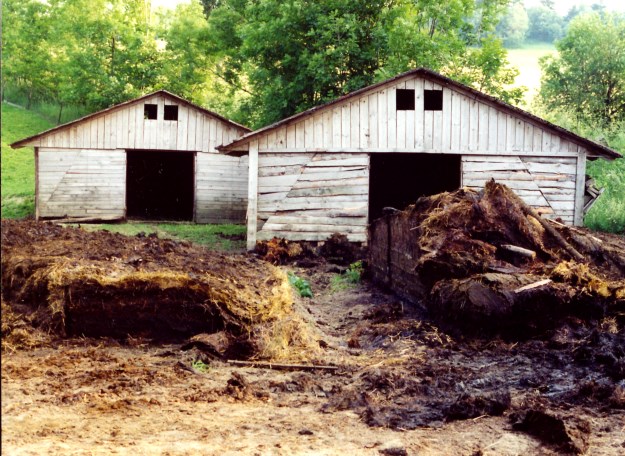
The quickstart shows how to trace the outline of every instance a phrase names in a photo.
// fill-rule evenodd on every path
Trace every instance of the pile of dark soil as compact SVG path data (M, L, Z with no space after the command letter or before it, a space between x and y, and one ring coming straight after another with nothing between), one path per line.
M506 186L490 181L480 193L467 189L421 198L406 210L385 216L371 225L371 266L374 280L388 286L410 300L423 303L438 320L467 334L479 335L497 332L516 337L534 334L556 326L564 317L575 316L587 320L613 315L622 320L625 316L625 239L617 236L605 236L543 219Z
M284 272L266 262L242 255L222 255L188 243L157 239L156 235L129 237L104 231L95 232L32 221L14 221L2 220L2 298L9 307L22 313L30 312L29 321L35 326L63 336L104 336L118 338L137 336L162 340L180 340L199 333L212 333L224 330L235 340L245 339L254 346L259 327L271 327L275 322L291 315L292 297L291 290ZM251 350L250 354L258 354L258 350Z

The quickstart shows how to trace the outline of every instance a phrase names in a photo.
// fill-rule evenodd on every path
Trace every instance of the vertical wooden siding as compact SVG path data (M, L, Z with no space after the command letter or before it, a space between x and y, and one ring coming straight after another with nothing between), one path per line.
M155 95L135 103L131 103L63 129L57 131L33 141L28 145L53 148L90 149L141 149L216 152L216 147L231 142L241 136L245 131L199 110L162 95ZM166 121L163 114L165 105L178 105L178 121ZM158 108L157 119L153 120L144 119L144 104L156 104Z
M52 149L40 148L38 152L38 193L37 198L38 216L46 218L81 217L106 218L121 218L125 216L126 168L126 154L124 150L64 149Z
M288 152L349 151L374 152L422 152L491 155L576 156L577 146L553 131L523 116L510 113L459 89L446 87L416 76L407 78L356 96L288 124L271 129L258 137L260 153L281 151ZM397 89L415 89L415 110L396 110L395 100ZM443 109L439 111L424 110L423 91L427 90L443 90Z
M258 240L269 239L275 236L296 240L325 240L333 233L338 232L346 234L351 241L360 242L366 241L366 231L368 204L369 159L367 154L315 153L317 154L260 154L258 173Z

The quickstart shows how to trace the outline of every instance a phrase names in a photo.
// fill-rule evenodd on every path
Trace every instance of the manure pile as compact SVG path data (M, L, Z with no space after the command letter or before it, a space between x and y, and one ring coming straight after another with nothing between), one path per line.
M176 340L197 334L223 331L240 346L244 340L249 354L259 354L258 333L270 332L275 321L292 314L292 296L286 275L279 269L265 262L241 255L222 255L185 242L158 239L155 235L129 237L104 231L92 232L47 223L2 220L2 299L27 317L32 325L62 336L104 336L118 338L137 336L161 340Z
M553 327L565 317L595 319L611 316L621 320L625 319L625 238L618 236L601 234L543 219L506 186L490 181L480 193L467 189L421 198L413 205L377 220L370 227L370 260L373 279L391 288L408 299L421 303L441 322L464 333L477 335L498 333L522 337Z

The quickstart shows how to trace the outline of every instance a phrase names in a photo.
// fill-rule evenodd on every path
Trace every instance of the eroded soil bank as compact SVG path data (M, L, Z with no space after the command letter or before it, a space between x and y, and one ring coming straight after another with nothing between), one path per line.
M225 347L221 353L215 339L193 337L195 329L175 339L162 340L153 333L82 337L55 331L55 324L48 325L35 301L20 301L10 294L3 298L2 443L5 454L314 454L535 455L571 453L618 455L625 451L625 336L620 315L603 315L596 319L565 318L557 327L518 341L451 335L429 320L424 310L370 285L366 279L352 286L335 279L343 268L320 258L308 258L283 265L275 274L291 271L310 282L314 298L292 297L286 320L297 318L297 323L273 330L273 337L254 338L272 347L276 362L334 366L337 370L279 370L231 365ZM92 238L49 225L32 228L34 239L52 240L52 231L68 238L65 243L49 242L49 254L63 257L89 255L135 268L128 255L136 254L145 264L167 264L148 254L150 249L160 252L166 241L150 238L118 238L108 233L94 233ZM221 265L202 268L203 273L234 261L248 262L265 276L272 269L253 258L216 257L193 246L175 243L169 246L190 270L210 258ZM243 359L263 358L255 343ZM236 324L225 333L242 335ZM195 340L209 340L209 344L189 343Z

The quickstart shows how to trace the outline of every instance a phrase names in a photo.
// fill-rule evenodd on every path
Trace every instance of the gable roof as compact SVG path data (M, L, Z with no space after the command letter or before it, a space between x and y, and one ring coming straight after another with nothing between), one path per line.
M163 95L173 99L180 103L188 106L203 113L213 117L225 123L244 131L251 132L251 129L228 119L214 112L204 108L166 90L162 89L131 100L117 104L105 109L87 115L75 120L62 124L39 133L15 142L10 145L14 149L26 146L32 141L91 119L136 103L156 95Z
M442 75L426 68L418 68L408 71L386 80L357 90L337 98L327 103L312 108L246 134L231 143L217 147L217 150L237 155L248 150L240 147L249 143L253 139L278 128L295 122L338 104L367 92L392 83L408 76L418 75L442 85L458 89L473 96L477 99L487 102L503 110L526 118L544 127L555 131L572 141L586 148L595 155L610 159L621 158L621 154L605 146L578 135L519 108Z

